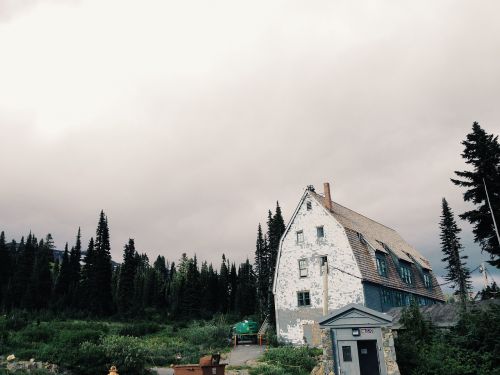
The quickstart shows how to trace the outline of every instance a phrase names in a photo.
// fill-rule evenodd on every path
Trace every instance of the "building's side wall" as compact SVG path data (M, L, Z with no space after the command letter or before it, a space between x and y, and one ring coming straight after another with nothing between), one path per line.
M283 239L278 267L276 283L275 302L278 336L280 340L297 344L304 344L304 332L303 325L315 324L323 314L323 282L320 268L321 256L327 256L329 269L328 282L328 307L329 311L340 308L350 303L364 304L363 287L360 279L361 275L344 229L335 219L315 198L306 196L299 208L295 217ZM310 291L311 306L303 307L298 307L297 292ZM299 259L307 259L308 276L301 278L299 274ZM317 239L317 226L324 226L324 239ZM304 239L303 243L298 243L296 232L302 230ZM307 210L307 202L311 202L311 210Z

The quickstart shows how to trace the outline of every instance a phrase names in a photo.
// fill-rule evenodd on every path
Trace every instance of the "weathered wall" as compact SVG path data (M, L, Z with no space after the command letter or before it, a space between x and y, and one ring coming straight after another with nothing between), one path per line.
M396 353L394 345L394 339L392 329L383 327L382 329L383 345L384 358L387 370L387 375L401 375L396 361Z
M329 311L340 308L350 303L364 303L363 288L360 279L349 275L334 268L338 268L355 276L361 277L355 258L343 228L335 219L315 198L306 193L306 197L302 202L290 227L283 239L277 273L275 301L278 335L280 340L297 344L304 344L302 324L312 324L322 316L323 298L323 285L320 267L321 257L327 255L329 268L328 283L328 307ZM310 291L311 307L298 307L297 296L298 291ZM301 278L299 274L299 259L306 259L308 263L308 277ZM319 225L324 227L324 239L318 239L316 229ZM303 243L298 243L296 233L299 229L303 231L304 239ZM311 202L311 210L307 210L307 201Z

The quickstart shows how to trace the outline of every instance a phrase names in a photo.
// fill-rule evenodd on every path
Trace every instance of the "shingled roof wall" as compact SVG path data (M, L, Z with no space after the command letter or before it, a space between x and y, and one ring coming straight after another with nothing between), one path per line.
M427 297L444 301L444 296L434 274L430 272L433 287L430 289L425 287L419 267L431 271L431 266L428 260L409 244L394 230L369 218L332 201L330 212L344 228L360 269L363 279L373 283ZM378 275L375 260L370 251L367 244L362 242L358 235L358 232L376 250L388 254L388 252L383 245L386 245L397 258L408 263L412 271L414 283L410 285L404 283L399 275L398 268L391 256L386 256L388 278ZM324 201L324 197L316 193L311 192L314 197L326 208Z

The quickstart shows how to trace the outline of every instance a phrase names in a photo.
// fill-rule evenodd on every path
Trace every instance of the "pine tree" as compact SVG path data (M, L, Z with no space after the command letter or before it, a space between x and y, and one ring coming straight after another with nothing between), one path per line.
M112 267L110 249L109 230L107 218L102 210L101 211L96 234L94 249L94 266L95 268L93 285L95 286L93 293L93 298L90 305L92 311L99 315L106 315L112 312L113 309L112 300L111 281L112 277Z
M268 252L267 250L268 258L268 267L269 281L268 288L267 307L266 314L269 318L271 324L275 324L275 314L274 299L272 293L272 288L274 277L280 241L285 229L284 218L283 220L281 209L278 202L277 202L275 215L271 217L271 213L269 211L268 222Z
M47 308L52 298L52 288L53 284L51 268L51 264L54 260L54 255L53 255L55 247L52 236L49 232L44 241L41 241L36 251L35 263L32 280L32 289L34 292L33 299L35 307L39 309Z
M81 298L79 304L81 308L89 309L90 304L93 296L94 283L95 277L94 278L95 270L95 259L94 240L95 239L91 238L88 245L86 253L84 259L84 264L82 268L81 277L80 294Z
M494 215L497 226L500 226L500 145L498 141L498 137L488 133L475 121L472 127L472 131L462 143L465 147L462 156L472 167L472 171L455 171L456 175L463 179L450 179L454 184L468 189L464 194L464 201L471 201L477 208L466 212L459 216L473 225L474 240L479 243L483 250L489 253L491 258L490 263L500 269L500 247L495 230L492 215ZM491 212L487 201L485 186L486 186L493 212Z
M55 293L57 299L60 305L68 307L69 291L71 279L71 269L69 253L68 248L68 243L66 243L60 268L58 277L56 282Z
M69 302L72 307L77 306L80 296L79 287L80 289L81 267L80 263L82 251L81 242L81 231L79 227L77 235L75 246L71 248L69 259L70 270L69 285Z
M247 258L246 263L242 263L239 267L238 274L238 287L236 293L236 311L242 316L246 316L253 315L256 311L256 285L255 276L253 272L252 266Z
M0 234L0 308L3 304L4 300L4 296L6 296L8 284L9 280L10 280L13 263L12 257L5 240L5 235L3 231Z
M129 313L133 305L134 289L134 281L137 268L135 244L133 239L129 239L129 243L124 246L123 261L120 270L118 289L118 310L123 314Z
M21 240L18 251L18 259L14 273L11 290L9 292L9 305L13 307L19 307L21 308L28 307L29 297L28 292L30 285L31 276L33 272L35 260L35 256L36 240L30 232L25 242L23 237Z
M256 287L257 291L257 305L260 319L262 320L264 317L266 309L266 304L268 293L268 281L269 279L267 261L266 246L266 242L263 236L261 225L260 222L258 226L256 245L255 258L255 262L257 283Z
M445 269L447 270L446 280L451 281L453 286L456 290L455 294L459 296L461 302L464 307L467 300L469 291L471 286L470 273L464 261L468 257L461 254L463 247L460 242L459 234L461 230L457 225L454 218L453 213L446 200L443 197L442 204L442 212L440 224L441 236L440 234L442 250L444 256L441 260L446 263Z
M229 269L227 263L228 263L226 259L225 254L222 255L222 260L220 268L219 277L218 293L219 311L223 313L229 313Z

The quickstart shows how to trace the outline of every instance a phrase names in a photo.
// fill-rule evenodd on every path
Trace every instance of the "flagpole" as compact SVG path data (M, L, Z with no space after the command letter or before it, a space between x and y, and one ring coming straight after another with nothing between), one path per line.
M490 201L486 185L485 180L483 177L483 182L486 194L486 196L489 207L493 222L497 238L500 247L500 237L498 229L494 215L492 207Z

